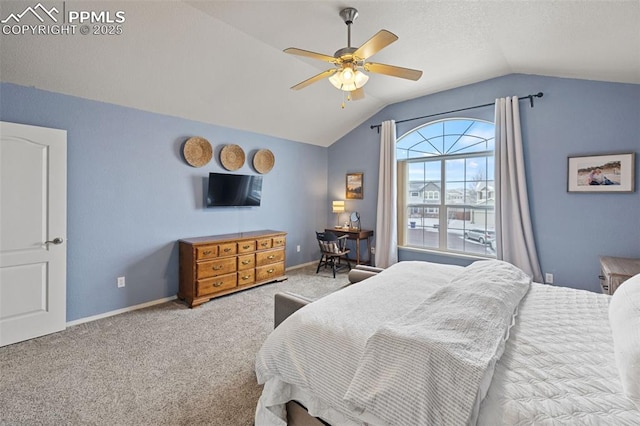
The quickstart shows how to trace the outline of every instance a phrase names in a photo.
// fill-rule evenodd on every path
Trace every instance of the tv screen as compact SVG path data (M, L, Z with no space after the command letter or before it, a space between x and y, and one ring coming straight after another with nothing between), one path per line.
M209 178L207 200L207 207L228 206L259 206L261 202L262 176L216 173L210 173Z

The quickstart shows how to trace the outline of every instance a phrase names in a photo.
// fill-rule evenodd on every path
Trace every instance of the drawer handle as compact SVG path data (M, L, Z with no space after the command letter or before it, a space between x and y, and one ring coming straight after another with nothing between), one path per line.
M268 242L262 242L261 245L262 247L266 247L268 244Z
M275 258L275 256L274 255L270 255L266 258L269 259L270 259L270 260Z
M244 280L246 280L250 278L252 276L248 275L244 275L246 276L240 277Z
M212 254L212 251L211 250L207 250L203 252L204 255L208 255Z
M219 270L223 268L223 265L216 265L212 267L212 269L217 271L218 270Z
M269 274L274 272L276 270L274 269L271 269L267 270L267 274L268 272Z
M607 278L605 276L601 275L598 276L600 280L604 280Z
M222 281L221 281L217 282L216 282L212 285L215 287L219 287L224 284L223 283Z
M251 263L251 261L249 260L245 260L241 262L243 263L241 264L246 265Z
M232 250L230 248L226 248L223 250L226 254L226 252L230 252Z
M244 249L248 249L252 246L248 245L245 245L241 247Z

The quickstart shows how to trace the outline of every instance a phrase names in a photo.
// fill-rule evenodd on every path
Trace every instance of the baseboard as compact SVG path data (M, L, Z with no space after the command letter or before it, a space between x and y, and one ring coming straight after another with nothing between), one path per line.
M174 300L178 297L176 296L168 297L151 301L136 305L125 308L119 309L96 315L75 320L67 322L65 326L69 327L101 319L136 310L145 308Z
M67 322L65 326L69 327L96 320L140 309L167 302L176 299L178 296L169 297L148 302L104 313L71 321ZM296 265L286 268L286 271L289 271L317 264L316 260L302 264Z
M302 268L308 266L315 265L317 264L317 260L315 261L313 261L297 265L291 266L286 268L286 271L289 271Z

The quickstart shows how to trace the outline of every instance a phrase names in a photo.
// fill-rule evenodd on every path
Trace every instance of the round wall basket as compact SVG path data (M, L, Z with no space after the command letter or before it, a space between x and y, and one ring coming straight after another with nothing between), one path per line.
M183 152L186 162L194 167L201 167L207 164L211 160L213 152L212 147L208 140L201 137L191 137L184 143Z
M244 165L245 159L245 154L241 147L233 144L230 144L223 147L220 154L220 160L225 169L232 171L238 169Z
M268 173L273 167L275 162L275 158L273 154L270 150L266 149L261 149L254 155L253 162L254 167L256 171L262 174Z

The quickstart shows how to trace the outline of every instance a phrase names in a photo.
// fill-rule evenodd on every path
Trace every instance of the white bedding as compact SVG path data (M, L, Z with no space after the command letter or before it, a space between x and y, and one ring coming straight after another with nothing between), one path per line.
M550 425L569 424L592 425L640 425L640 411L624 396L614 357L612 336L608 318L610 296L584 291L533 283L519 310L518 320L512 329L502 357L496 365L493 381L486 397L482 404L478 424L487 425Z
M518 304L529 289L531 278L520 270L505 262L492 261L475 263L464 269L452 279L450 284L435 291L415 308L396 320L385 323L368 339L357 370L344 398L355 410L367 410L383 421L390 424L456 426L476 422L479 404L486 391L481 385L491 379L496 361L502 353L506 337Z
M534 283L521 304L517 323L513 328L502 357L495 366L495 374L487 395L480 408L478 424L488 425L505 424L640 424L640 412L623 396L615 364L607 313L609 297L589 292L552 287ZM320 417L334 425L380 425L389 424L371 413L351 409L343 398L356 371L368 338L383 324L398 318L416 306L433 292L447 283L460 267L419 262L400 262L383 273L321 299L295 313L274 331L261 350L256 361L256 372L259 382L266 384L256 412L256 425L285 425L284 403L294 398L304 404L312 415Z

